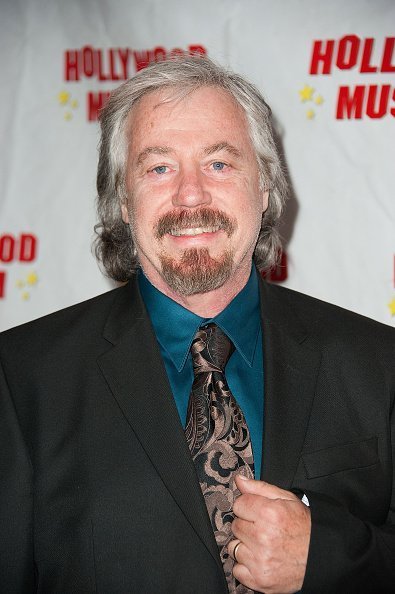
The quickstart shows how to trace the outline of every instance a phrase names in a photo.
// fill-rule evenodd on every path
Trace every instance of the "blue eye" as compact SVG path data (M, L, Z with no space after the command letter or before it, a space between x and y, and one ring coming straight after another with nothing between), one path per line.
M225 165L225 163L221 162L214 162L212 165L214 170L218 171L222 171L224 169Z
M167 166L158 166L154 168L153 168L152 172L153 171L158 174L162 174L166 173L167 169Z

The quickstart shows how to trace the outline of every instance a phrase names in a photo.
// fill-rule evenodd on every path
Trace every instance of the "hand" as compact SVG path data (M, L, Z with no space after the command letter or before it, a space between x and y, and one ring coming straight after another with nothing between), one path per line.
M265 482L246 479L238 475L235 480L241 494L234 503L235 518L232 524L232 530L236 539L231 541L228 546L228 551L231 557L238 542L237 557L233 572L236 579L249 588L267 594L289 594L297 592L301 589L304 579L310 540L311 526L310 510L292 493Z

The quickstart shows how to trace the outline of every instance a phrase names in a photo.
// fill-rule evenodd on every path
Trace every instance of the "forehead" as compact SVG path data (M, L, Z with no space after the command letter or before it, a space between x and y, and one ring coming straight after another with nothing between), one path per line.
M127 124L127 132L132 149L136 144L140 146L150 137L165 137L171 134L173 138L187 134L193 134L192 139L201 139L205 136L212 138L216 136L223 137L245 143L250 145L249 129L246 116L243 109L229 93L219 87L203 87L183 95L181 90L167 88L152 92L141 98L128 115Z

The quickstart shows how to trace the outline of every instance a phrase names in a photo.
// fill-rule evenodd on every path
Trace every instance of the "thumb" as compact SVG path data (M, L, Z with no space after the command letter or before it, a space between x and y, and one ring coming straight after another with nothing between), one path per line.
M293 500L298 498L294 494L269 483L259 480L248 479L240 474L235 477L236 484L242 495L243 494L252 494L262 496L271 499L282 499Z
M267 483L248 478L241 474L236 474L235 481L237 486L241 493L250 494L261 494L261 485L266 485Z

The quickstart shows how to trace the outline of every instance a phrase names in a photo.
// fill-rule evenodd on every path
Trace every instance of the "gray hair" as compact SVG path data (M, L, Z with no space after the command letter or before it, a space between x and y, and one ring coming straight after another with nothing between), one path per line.
M227 70L205 57L189 56L150 65L113 91L100 115L101 137L97 178L97 207L99 222L94 228L97 235L94 248L97 259L101 262L107 275L117 281L125 281L131 277L139 265L136 250L128 224L124 223L121 214L121 204L126 202L126 170L127 152L126 123L127 117L138 101L147 94L164 89L174 90L179 98L202 87L217 87L229 93L244 111L249 127L249 132L257 159L261 188L269 191L268 207L262 218L261 228L254 254L255 262L260 270L267 270L276 262L281 246L277 225L282 212L287 193L287 184L274 138L271 122L271 111L256 87L239 75Z

